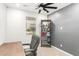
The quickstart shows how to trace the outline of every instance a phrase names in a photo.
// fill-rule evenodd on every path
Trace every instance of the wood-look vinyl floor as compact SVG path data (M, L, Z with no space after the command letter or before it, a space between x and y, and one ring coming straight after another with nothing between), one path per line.
M68 55L54 48L48 47L39 47L37 53L38 56L68 56Z
M5 43L0 46L0 56L24 56L24 52L21 42L12 42L10 43ZM37 52L37 56L66 56L68 55L64 53L59 51L60 50L54 49L56 48L46 47L40 47L39 45Z
M25 55L24 52L21 42L13 42L9 43L5 43L0 46L0 56L24 56Z

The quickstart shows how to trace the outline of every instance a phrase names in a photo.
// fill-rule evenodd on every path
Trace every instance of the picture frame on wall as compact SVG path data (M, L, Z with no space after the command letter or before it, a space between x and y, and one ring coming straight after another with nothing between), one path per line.
M36 31L36 18L34 17L26 17L26 34L30 35Z

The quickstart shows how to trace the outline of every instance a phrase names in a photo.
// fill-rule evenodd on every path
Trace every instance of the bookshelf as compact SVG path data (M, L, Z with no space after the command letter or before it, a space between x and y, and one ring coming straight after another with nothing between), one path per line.
M41 46L51 46L51 20L41 20Z

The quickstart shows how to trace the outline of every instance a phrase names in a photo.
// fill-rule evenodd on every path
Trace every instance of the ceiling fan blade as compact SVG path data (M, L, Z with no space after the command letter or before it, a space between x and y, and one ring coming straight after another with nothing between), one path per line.
M48 13L50 12L44 8L42 9Z
M41 11L40 9L38 13L41 13Z
M45 6L50 5L55 3L47 3L43 6Z
M56 9L57 9L57 7L53 7L47 6L44 8Z

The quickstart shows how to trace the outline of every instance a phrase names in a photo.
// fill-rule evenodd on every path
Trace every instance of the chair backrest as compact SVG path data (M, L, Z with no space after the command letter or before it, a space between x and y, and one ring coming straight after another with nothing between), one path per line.
M37 35L33 34L32 37L31 44L30 45L30 49L34 49L34 51L36 51L40 41L40 39Z

